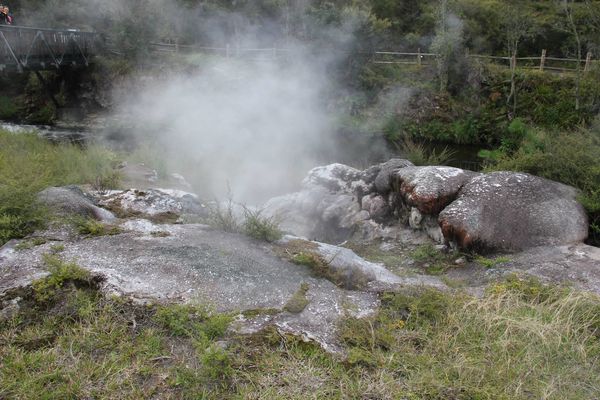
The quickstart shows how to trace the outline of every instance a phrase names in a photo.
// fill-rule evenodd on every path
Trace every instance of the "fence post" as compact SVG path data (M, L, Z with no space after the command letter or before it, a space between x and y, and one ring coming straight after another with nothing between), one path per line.
M514 53L511 58L511 68L512 70L516 70L517 64L516 53Z
M539 67L540 71L543 71L545 66L546 57L547 53L547 50L543 48L542 53L540 60L540 65Z
M421 66L421 61L422 63L421 56L421 50L422 49L418 48L417 53L417 65L420 66Z
M592 52L590 51L588 51L586 58L584 70L584 72L589 72L591 66Z

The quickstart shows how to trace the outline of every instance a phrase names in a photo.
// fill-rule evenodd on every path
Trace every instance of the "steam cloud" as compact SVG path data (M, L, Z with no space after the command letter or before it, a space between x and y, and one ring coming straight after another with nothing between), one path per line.
M23 0L23 19L34 25L44 24L60 28L68 27L66 21L82 21L80 27L111 33L133 49L137 48L136 35L149 34L153 36L186 34L200 44L223 46L227 43L244 48L271 47L275 45L292 50L284 55L284 60L269 59L258 62L219 58L199 63L199 67L190 72L150 74L142 85L137 79L135 84L124 83L122 87L135 88L122 96L123 88L116 88L116 109L119 118L128 122L138 143L150 142L160 149L169 170L183 174L202 197L225 197L229 187L237 200L257 204L271 197L295 189L309 169L325 162L349 162L347 154L358 154L357 147L368 145L352 143L353 149L337 150L340 144L335 137L334 119L337 114L330 97L337 89L330 78L354 40L353 32L367 16L359 10L349 10L338 24L321 25L307 14L312 0L291 1L286 11L272 20L250 21L240 13L212 9L202 2L193 7L177 7L174 3L163 0L75 0L66 5L60 0L50 0L34 7ZM123 35L123 27L132 30Z
M272 60L256 63L224 60L213 63L198 73L155 80L125 98L120 108L137 124L136 134L144 135L143 140L153 140L163 150L170 169L185 168L181 173L192 179L197 189L206 194L224 196L229 185L236 199L251 202L260 202L271 196L291 190L308 170L318 164L325 151L333 148L331 120L321 101L324 88L328 86L322 64L305 64L293 62L282 65Z

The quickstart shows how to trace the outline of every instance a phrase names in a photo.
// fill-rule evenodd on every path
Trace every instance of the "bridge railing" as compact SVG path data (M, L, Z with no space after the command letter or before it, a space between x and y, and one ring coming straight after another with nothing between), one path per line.
M36 70L54 68L59 68L66 65L87 65L90 57L97 51L99 35L95 33L72 30L59 30L5 25L0 27L0 70L5 68L28 69Z

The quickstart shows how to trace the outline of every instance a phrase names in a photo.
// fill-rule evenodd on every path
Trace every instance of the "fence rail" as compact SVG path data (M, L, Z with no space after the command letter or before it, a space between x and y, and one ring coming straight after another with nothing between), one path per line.
M25 69L32 70L58 69L63 66L70 65L88 65L90 57L96 52L99 35L95 33L72 30L59 30L6 25L0 27L0 70L13 69L20 71Z
M539 57L516 57L470 54L466 56L475 59L489 60L496 63L505 64L510 67L512 63L521 68L564 72L577 71L577 63L580 63L580 71L585 72L590 71L593 65L600 65L600 60L593 58L592 52L588 52L585 57L580 60L573 58L549 57L544 49ZM169 43L150 43L155 51L168 53L203 52L215 54L227 57L243 57L253 56L260 59L286 56L294 52L290 49L274 47L270 48L244 48L235 46L213 47L179 44L175 42ZM360 53L370 56L370 62L377 64L396 64L426 66L434 64L438 55L434 53L420 52L375 51L367 53ZM327 52L338 51L334 49L326 49Z

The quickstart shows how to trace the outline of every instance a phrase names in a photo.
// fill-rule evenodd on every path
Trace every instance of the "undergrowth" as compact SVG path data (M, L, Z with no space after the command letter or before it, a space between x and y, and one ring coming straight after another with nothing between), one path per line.
M136 305L118 297L107 298L100 294L95 278L75 264L64 262L53 256L47 256L46 261L51 274L33 283L32 294L24 296L19 311L0 324L0 398L55 399L76 398L131 399L147 398L182 399L198 399L219 391L232 372L230 355L217 341L223 337L231 319L228 315L214 314L201 307L178 305Z
M35 202L37 193L50 186L62 186L70 184L82 184L95 182L103 177L111 177L110 182L116 182L113 166L116 155L99 145L91 145L85 148L68 144L53 144L32 133L23 133L15 134L0 130L0 245L13 238L21 238L43 225L47 218L47 212Z
M600 300L597 296L514 276L490 286L481 300L459 293L446 293L430 289L415 289L383 294L380 313L364 318L347 318L339 325L339 334L347 357L343 360L326 352L316 345L269 328L251 336L230 336L225 332L232 317L189 305L135 305L121 298L108 298L101 295L93 278L74 264L65 263L56 257L50 257L46 260L53 274L36 282L32 295L23 295L20 310L0 325L0 398L58 398L269 399L533 399L594 399L600 388ZM303 286L299 297L305 296L307 287Z

